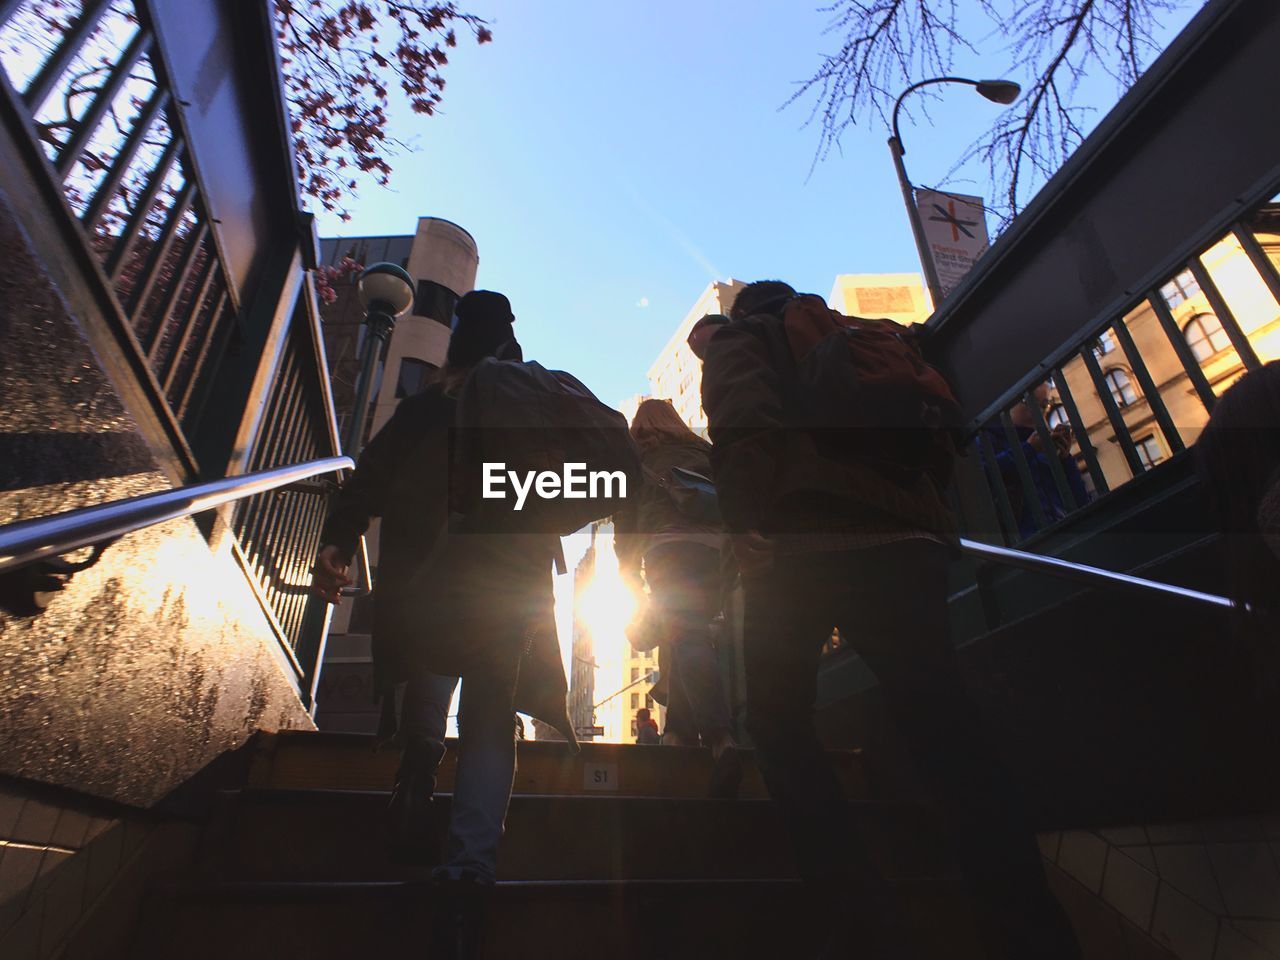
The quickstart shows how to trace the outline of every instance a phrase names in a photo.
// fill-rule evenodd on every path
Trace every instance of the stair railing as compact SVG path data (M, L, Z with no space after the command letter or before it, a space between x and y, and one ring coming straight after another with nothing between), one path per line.
M336 456L249 473L128 498L0 526L0 574L42 559L118 538L146 527L170 520L203 512L228 502L239 500L317 476L337 471L355 469L350 457Z
M960 544L963 551L973 556L997 563L1085 584L1141 592L1155 593L1164 596L1206 604L1221 608L1234 609L1238 606L1235 601L1227 597L1065 560L961 538Z

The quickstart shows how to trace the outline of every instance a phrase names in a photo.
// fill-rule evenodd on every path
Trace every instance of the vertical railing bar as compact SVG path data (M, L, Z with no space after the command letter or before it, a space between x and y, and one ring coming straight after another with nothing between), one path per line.
M186 240L186 246L172 278L169 291L165 294L157 312L157 318L152 328L146 348L148 359L154 362L163 339L164 332L176 309L183 291L191 277L191 273L209 232L209 224L202 219L198 219ZM139 300L136 304L136 310L145 309L145 301Z
M1075 496L1070 487L1055 443L1039 405L1033 402L1034 394L1027 399L1027 404L1032 414L1034 428L1041 444L1041 453L1045 458L1065 511L1070 512L1078 508Z
M129 293L127 311L130 319L136 323L151 294L176 241L188 213L193 211L195 188L194 184L187 182L171 209L162 230L145 262L140 279ZM198 220L192 227L193 234L200 224Z
M87 231L93 232L142 145L168 104L169 94L164 88L157 87L156 91L137 119L134 126L94 195L82 221Z
M1196 357L1174 317L1170 307L1157 289L1149 294L1148 299L1163 329L1206 411L1211 412L1216 404L1216 396Z
M1189 265L1192 273L1244 365L1247 371L1257 369L1261 364L1248 338L1244 333L1200 257L1194 257Z
M189 372L188 381L175 411L180 420L185 420L188 406L213 343L223 336L223 316L229 296L225 288L219 292L210 317L209 325L199 351ZM225 325L228 333L233 325L229 320Z
M1096 492L1100 496L1109 492L1109 485L1098 458L1089 433L1080 413L1069 385L1061 368L1053 370L1052 377L1060 399L1066 411Z
M167 145L152 172L147 186L138 200L137 206L126 222L123 230L107 260L106 271L112 282L118 280L120 272L127 261L146 221L182 148L181 142L175 138Z
M276 555L277 565L282 582L286 583L293 577L298 550L296 525L305 495L296 492L282 514L281 523L275 534L274 542L279 545ZM304 375L294 347L292 342L286 349L294 356L294 366L297 376L294 381L295 387L301 401L295 412L288 439L282 453L282 463L295 463L305 459L304 453L307 448L307 408Z
M99 126L123 85L142 56L149 51L152 40L149 34L140 29L124 52L122 58L114 67L107 81L99 91L67 143L58 154L55 167L64 182Z
M163 388L166 395L171 388L173 381L181 364L181 359L204 307L210 290L218 274L218 262L215 252L211 249L206 257L202 272L182 322L182 331L169 361L166 365L163 381Z
M1005 544L1016 543L1020 539L1018 526L1012 510L1012 506L996 456L993 444L985 427L977 432L976 438L987 479L989 490L997 507L998 514L1005 531Z
M61 43L23 93L23 98L34 115L52 93L59 79L74 60L93 33L109 6L110 0L87 0L80 16L71 27Z
M256 455L260 460L253 469L262 469L284 463L278 455L283 441L284 430L295 408L295 399L291 386L292 370L289 353L286 348L276 378L276 388L279 392L280 402L276 408L276 422L268 424L269 432L265 435ZM255 570L262 581L263 544L266 540L278 509L278 498L284 495L277 491L256 527L249 533Z
M999 414L1007 446L1014 463L1024 495L1024 507L1029 507L1032 519L1038 531L1047 525L1047 519L1023 449L1023 443L1018 434L1008 410Z
M1276 301L1280 304L1280 273L1249 226L1242 222L1233 226L1233 232Z
M1145 471L1120 408L1103 374L1099 363L1091 348L1086 346L1080 353L1094 385L1133 476L1137 476Z
M270 582L278 594L282 595L290 577L292 555L291 530L303 494L287 490L282 494L271 523L262 538L263 542L259 555L263 560L263 580L269 568L275 570L276 578ZM304 406L299 371L293 349L288 345L286 350L291 359L290 391L301 401L293 406L276 462L283 465L296 462L302 445L296 419Z
M1185 443L1144 360L1133 339L1123 318L1118 318L1113 328L1127 359L1153 415L1173 453L1178 453L1185 449Z
M251 472L263 469L265 464L276 465L271 455L274 447L282 412L289 399L284 387L282 372L278 372L271 389L270 400L264 413L264 418L252 456L250 468ZM252 524L246 524L242 545L252 565L256 568L257 553L261 530L271 503L278 493L264 494L260 509L256 511Z
M263 462L267 459L263 452L269 448L272 427L278 422L278 412L286 396L280 389L278 377L268 389L269 393L257 439L250 457L249 472L254 472L261 469ZM254 563L255 533L259 526L273 494L265 493L258 497L252 498L253 509L247 510L239 534L242 548L251 567Z
M304 567L302 571L305 583L314 557L320 545L319 541L327 511L327 502L325 496L316 496L310 511L306 538L304 546ZM297 641L301 641L301 634L305 621L305 615L309 594L304 594L301 599L297 632Z
M287 572L287 579L295 585L305 583L306 579L305 561L313 516L313 506L314 494L301 493L297 495L300 501L299 508L291 522L290 548L290 560ZM291 592L289 596L289 610L286 632L291 645L296 647L302 602L306 595Z

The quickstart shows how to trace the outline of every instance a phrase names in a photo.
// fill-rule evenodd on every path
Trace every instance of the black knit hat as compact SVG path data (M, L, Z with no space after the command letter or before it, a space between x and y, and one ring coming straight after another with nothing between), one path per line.
M447 350L446 361L452 367L468 366L496 353L499 347L514 337L512 325L515 320L508 297L494 291L476 290L464 295L455 306L452 331Z

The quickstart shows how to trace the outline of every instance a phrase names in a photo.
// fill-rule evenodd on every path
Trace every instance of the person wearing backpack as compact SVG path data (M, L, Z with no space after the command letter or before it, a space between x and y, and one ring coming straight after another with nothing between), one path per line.
M480 533L450 532L460 526L457 507L475 500L459 489L457 407L475 370L522 366L509 301L500 293L474 290L457 303L444 369L436 382L405 400L360 455L358 468L341 488L322 532L313 586L321 596L337 604L358 539L374 516L382 517L373 642L375 688L384 705L384 737L397 726L393 706L400 686L399 734L404 750L395 794L403 816L425 818L443 747L445 718L456 675L462 678L459 714L459 754L443 863L434 870L433 956L472 956L476 948L485 893L495 880L496 856L514 776L516 709L551 724L577 749L566 706L566 684L553 618L551 568L560 540L546 530Z
M665 639L660 648L660 686L668 709L665 735L689 746L701 742L712 750L713 765L709 794L720 799L735 796L742 777L742 761L732 734L732 723L721 680L718 656L711 637L711 623L721 610L723 534L711 474L710 446L682 421L669 400L647 399L638 406L630 431L640 451L644 481L639 497L615 517L615 547L623 577L638 588L642 569L650 591L651 615Z
M747 678L747 724L766 785L783 812L818 919L831 927L822 956L903 957L916 955L903 908L868 856L848 818L848 805L817 736L813 716L820 651L835 626L876 675L884 702L940 807L966 867L999 929L991 957L1077 958L1080 953L1068 920L1047 886L1033 832L1010 779L984 742L981 720L961 681L948 623L948 567L958 536L942 495L949 478L957 409L945 380L922 360L911 331L889 321L842 317L816 296L800 296L786 283L765 280L745 287L706 346L701 399L708 417L720 508L740 567L745 592L744 661Z

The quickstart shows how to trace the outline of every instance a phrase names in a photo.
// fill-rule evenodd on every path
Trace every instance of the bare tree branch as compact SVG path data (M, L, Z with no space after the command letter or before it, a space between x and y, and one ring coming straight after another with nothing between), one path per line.
M816 72L786 103L815 97L809 123L818 122L821 135L814 162L827 157L847 128L874 118L887 123L887 112L897 94L911 83L950 72L958 49L977 50L967 36L991 35L1004 41L997 48L1026 73L1025 93L1017 105L1004 113L965 150L947 178L973 159L985 164L994 186L992 207L1003 230L1030 197L1063 163L1085 137L1090 109L1075 100L1082 79L1101 74L1112 78L1122 92L1134 83L1158 48L1153 36L1163 15L1204 2L1200 0L981 0L979 17L971 11L962 27L954 0L839 0L827 9L833 16L826 32L844 37L840 52L825 57Z

